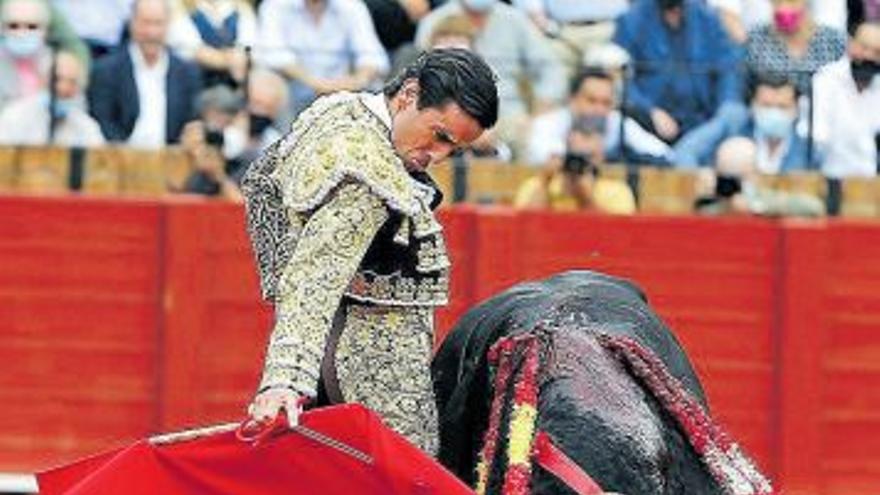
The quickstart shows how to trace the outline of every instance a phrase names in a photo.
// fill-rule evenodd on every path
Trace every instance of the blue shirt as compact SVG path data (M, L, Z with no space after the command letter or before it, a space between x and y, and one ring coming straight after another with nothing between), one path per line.
M741 102L742 95L739 57L722 26L716 13L696 0L685 0L682 24L677 30L671 29L664 21L656 0L637 0L627 13L618 18L614 41L628 51L632 60L634 75L627 85L628 103L638 111L646 114L658 107L666 111L678 121L683 131L687 131L710 119L722 103L730 101Z

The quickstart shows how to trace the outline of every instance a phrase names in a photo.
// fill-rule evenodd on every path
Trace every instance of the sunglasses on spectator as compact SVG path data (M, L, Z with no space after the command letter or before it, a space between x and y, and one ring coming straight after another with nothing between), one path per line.
M4 28L8 30L38 30L42 28L42 25L38 23L24 22L19 22L14 21L10 22L4 23Z

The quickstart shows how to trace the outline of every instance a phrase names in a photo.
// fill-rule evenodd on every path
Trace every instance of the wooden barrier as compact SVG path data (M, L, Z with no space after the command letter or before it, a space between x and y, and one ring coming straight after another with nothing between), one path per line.
M51 147L0 147L0 191L17 191L27 193L55 194L77 189L89 194L149 197L160 197L168 193L181 192L194 167L190 157L180 146L151 151L114 147L79 150ZM541 168L483 158L465 160L463 169L457 171L450 161L433 166L432 174L445 196L444 205L454 204L456 187L465 192L463 203L510 205L522 183L539 172ZM634 188L640 213L681 215L691 213L697 197L706 193L707 170L697 171L647 167L629 170L624 165L608 164L601 169L603 177L626 182ZM845 217L860 218L880 218L880 178L853 178L841 181L840 215ZM792 173L784 175L763 176L759 178L759 185L778 191L798 192L831 202L829 181L817 173ZM81 160L71 160L73 154L85 157Z
M119 149L111 148L102 148L89 151L86 157L83 172L82 191L90 194L105 195L118 195L122 190L122 162Z
M11 192L15 185L18 174L18 148L0 147L0 192Z
M858 178L852 178L842 181L842 192L843 200L841 206L841 216L855 218L866 218L877 217L880 212L878 206L878 181L874 179Z
M69 188L69 178L70 172L69 151L63 148L51 147L27 147L19 149L17 157L17 171L16 190L28 193L65 193Z
M48 146L29 147L0 147L0 191L45 194L60 194L73 190L95 195L123 195L145 197L159 197L168 192L180 192L193 168L189 156L180 147L170 147L155 151L113 146L80 150ZM80 163L73 159L75 155L83 157Z
M639 212L648 213L689 214L693 212L695 200L697 199L697 174L690 171L682 171L653 168L642 168L639 175Z
M880 270L880 225L845 220L808 222L649 216L624 217L516 212L509 208L464 206L440 212L454 263L451 305L438 313L438 340L468 308L514 283L573 268L595 269L632 279L645 289L653 305L682 341L704 382L714 412L789 494L874 495L880 482L880 400L875 384L880 376ZM150 202L68 198L0 197L0 326L4 340L0 350L0 396L5 406L0 425L0 470L27 471L68 460L154 432L239 418L258 381L259 367L271 321L271 311L259 301L256 275L245 235L241 206L187 197Z

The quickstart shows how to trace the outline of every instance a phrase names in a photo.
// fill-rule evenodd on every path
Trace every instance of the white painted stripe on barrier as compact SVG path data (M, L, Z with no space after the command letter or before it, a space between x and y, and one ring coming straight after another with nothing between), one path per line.
M28 474L0 473L0 493L11 493L32 494L38 492L38 485L35 476Z

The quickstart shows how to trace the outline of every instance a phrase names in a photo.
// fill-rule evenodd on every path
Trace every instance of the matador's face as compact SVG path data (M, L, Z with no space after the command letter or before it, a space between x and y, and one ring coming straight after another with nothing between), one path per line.
M440 108L426 108L419 110L417 106L418 96L418 83L407 82L395 98L393 106L397 106L393 116L392 135L393 143L398 154L403 159L408 171L423 171L429 166L446 158L455 150L466 146L481 136L484 130L475 119L462 110L457 103L448 103Z

